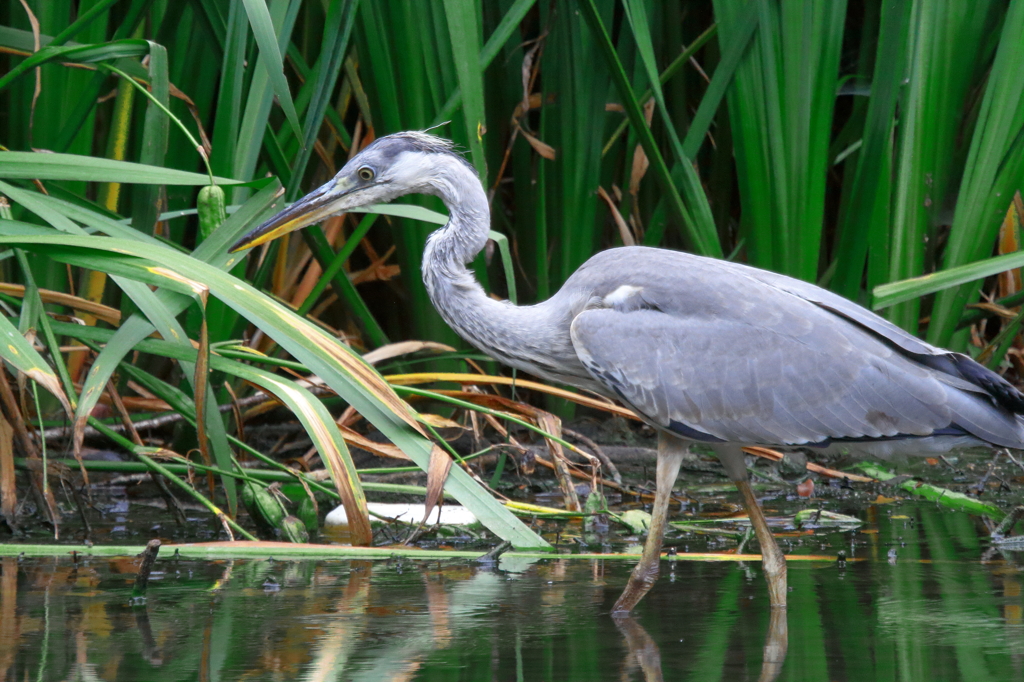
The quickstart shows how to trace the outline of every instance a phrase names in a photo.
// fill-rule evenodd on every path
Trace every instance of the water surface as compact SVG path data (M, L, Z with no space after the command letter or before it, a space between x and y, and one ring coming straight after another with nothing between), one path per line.
M466 561L200 561L176 559L163 553L144 604L131 604L134 559L5 557L0 560L0 668L10 680L503 680L758 680L770 617L765 586L758 563L663 562L662 578L629 621L615 622L608 611L627 580L630 564L620 560L511 558L488 566ZM868 507L859 530L783 538L787 553L847 553L848 562L790 562L789 646L778 680L1024 680L1024 635L1021 562L1012 554L993 551L979 519L925 503Z

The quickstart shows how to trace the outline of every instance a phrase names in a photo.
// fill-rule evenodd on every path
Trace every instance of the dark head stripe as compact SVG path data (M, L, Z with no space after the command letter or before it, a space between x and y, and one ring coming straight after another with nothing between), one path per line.
M446 154L458 159L472 169L472 165L461 155L457 152L454 143L448 140L425 133L414 131L406 131L379 138L366 149L376 150L385 160L390 161L405 152L417 152L433 154Z

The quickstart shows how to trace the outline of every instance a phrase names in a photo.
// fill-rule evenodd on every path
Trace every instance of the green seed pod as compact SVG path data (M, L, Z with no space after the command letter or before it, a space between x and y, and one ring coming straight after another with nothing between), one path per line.
M199 223L199 243L210 236L210 234L226 220L226 200L224 190L219 185L210 185L202 188L199 193L197 204Z
M255 508L255 487L251 481L244 481L241 487L241 499L247 511L252 515Z
M314 536L318 532L319 526L319 520L316 507L312 499L308 495L304 495L298 505L296 515L303 523L310 536Z
M256 502L256 493L262 487L249 481L245 481L242 485L241 490L241 499L245 508L256 527L259 535L265 537L269 536L272 532L273 528L268 528L266 523L259 511Z
M285 510L278 499L262 484L247 481L242 484L241 495L242 502L256 526L261 537L268 538L275 537L286 514Z
M283 539L293 543L306 543L310 540L305 526L299 518L290 515L283 518L280 526Z
M266 488L256 490L255 499L255 503L258 514L269 527L275 529L280 529L283 521L287 514L286 510L276 496Z

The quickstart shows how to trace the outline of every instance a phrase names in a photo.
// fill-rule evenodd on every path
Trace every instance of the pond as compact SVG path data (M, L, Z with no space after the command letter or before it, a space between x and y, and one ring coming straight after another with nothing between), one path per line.
M860 528L792 537L782 543L787 554L846 554L846 561L789 561L788 652L780 666L764 665L763 654L770 629L766 587L757 562L664 561L661 579L629 620L614 620L608 612L627 580L631 561L504 554L495 562L408 559L295 561L248 559L207 561L182 558L165 547L156 563L145 600L131 601L136 559L93 556L6 556L0 559L0 667L10 680L436 680L440 681L755 680L970 680L1024 680L1024 631L1021 556L993 549L980 519L923 501L866 506Z

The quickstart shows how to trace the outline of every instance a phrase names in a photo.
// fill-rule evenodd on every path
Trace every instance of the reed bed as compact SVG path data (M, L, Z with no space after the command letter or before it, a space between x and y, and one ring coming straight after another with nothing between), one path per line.
M352 155L381 134L428 127L459 142L490 192L496 244L474 266L489 290L525 304L546 298L593 252L614 245L647 244L736 259L827 286L933 341L974 355L1018 380L1024 369L1020 330L1024 153L1024 0L819 2L610 0L389 2L270 0L30 0L0 6L0 292L3 356L13 373L0 381L0 494L4 519L16 529L18 496L28 494L57 534L62 520L52 481L84 485L89 467L48 467L50 457L82 456L87 425L164 483L203 503L235 537L247 458L339 499L357 520L356 542L371 542L362 478L349 446L406 459L428 473L429 507L444 490L474 510L491 532L523 549L544 549L548 543L500 504L483 479L498 485L513 448L482 478L437 431L453 427L513 445L515 427L540 431L568 499L573 466L597 478L596 462L571 463L558 419L578 405L615 412L572 393L546 391L538 410L482 376L477 388L451 392L450 372L498 373L500 369L466 349L431 308L418 271L424 239L444 219L438 202L418 197L375 213L340 216L243 258L225 252L245 230L336 172ZM246 424L262 423L271 405L284 405L319 454L302 462L330 474L317 482L246 442ZM373 365L388 372L433 371L426 390L394 387ZM179 421L155 437L141 436L131 424L171 412ZM46 426L70 428L70 438L48 444L39 434ZM39 462L18 478L14 455ZM369 445L366 422L388 442Z

